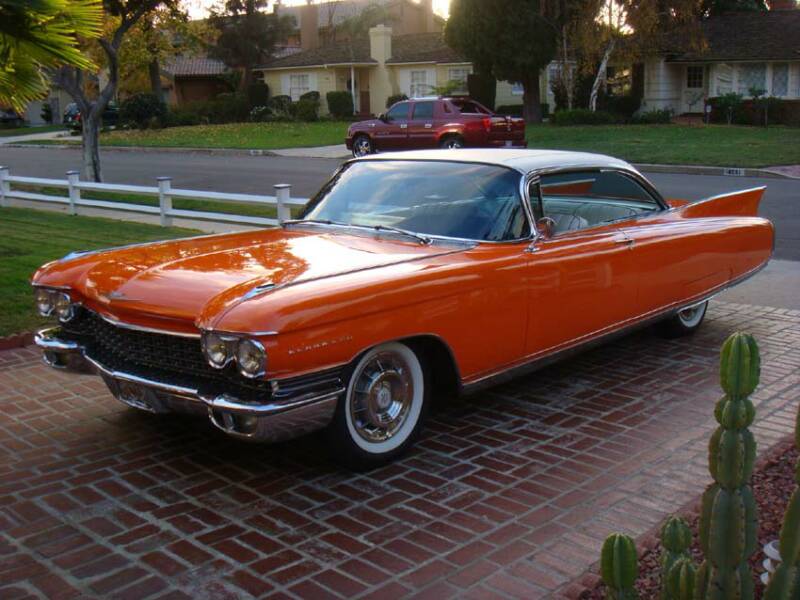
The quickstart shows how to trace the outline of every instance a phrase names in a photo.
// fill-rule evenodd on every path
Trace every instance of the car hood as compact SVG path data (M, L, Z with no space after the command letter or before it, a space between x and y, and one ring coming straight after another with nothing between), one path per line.
M34 284L69 287L78 299L120 318L130 316L194 322L207 321L255 293L323 278L334 278L348 273L430 258L455 251L451 246L423 246L411 240L397 239L365 233L333 232L310 228L290 230L274 229L139 245L86 254L48 264L36 273L33 280Z

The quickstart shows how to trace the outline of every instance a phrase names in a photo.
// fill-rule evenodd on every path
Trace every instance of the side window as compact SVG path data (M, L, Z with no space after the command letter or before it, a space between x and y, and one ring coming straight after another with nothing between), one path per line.
M540 197L534 194L535 190L531 189L531 199L536 218L547 217L553 220L555 234L578 230L633 218L640 214L659 210L660 206L655 198L635 180L619 172L613 171L590 171L563 173L542 176L539 188Z
M402 102L395 105L387 112L386 116L388 122L396 121L407 120L410 104L407 102Z
M415 102L413 110L413 115L412 119L419 120L428 120L433 119L435 102Z

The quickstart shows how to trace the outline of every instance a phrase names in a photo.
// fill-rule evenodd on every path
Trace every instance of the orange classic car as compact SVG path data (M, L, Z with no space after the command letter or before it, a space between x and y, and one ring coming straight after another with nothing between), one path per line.
M545 364L574 350L649 323L669 337L691 333L701 326L710 297L754 274L768 262L773 249L773 224L756 216L763 187L696 201L666 200L634 167L620 160L595 154L529 150L436 150L365 157L345 163L306 206L300 217L274 228L74 253L40 268L32 278L38 311L60 322L35 336L49 366L99 373L117 399L148 412L201 411L223 432L244 440L274 441L325 428L336 457L361 467L384 463L406 450L418 436L431 401L440 394L464 393Z

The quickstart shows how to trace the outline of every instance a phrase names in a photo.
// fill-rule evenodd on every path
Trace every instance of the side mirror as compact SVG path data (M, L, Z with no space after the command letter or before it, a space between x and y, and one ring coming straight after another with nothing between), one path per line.
M385 113L381 113L378 115L378 119L383 122L386 123L388 122L388 119L386 114Z
M552 218L548 217L544 217L539 219L536 223L537 230L543 239L548 239L552 238L555 233L556 223Z

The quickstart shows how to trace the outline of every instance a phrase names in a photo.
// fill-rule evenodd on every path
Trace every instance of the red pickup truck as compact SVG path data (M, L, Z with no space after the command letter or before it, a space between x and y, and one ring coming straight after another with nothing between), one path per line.
M433 98L419 98L398 102L377 118L352 124L347 133L346 144L356 158L379 151L434 148L487 147L527 147L525 136L525 121L520 118L497 115L479 103L466 97L437 97Z

